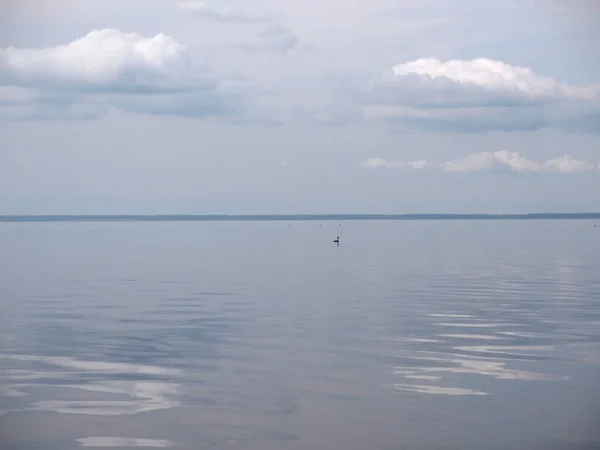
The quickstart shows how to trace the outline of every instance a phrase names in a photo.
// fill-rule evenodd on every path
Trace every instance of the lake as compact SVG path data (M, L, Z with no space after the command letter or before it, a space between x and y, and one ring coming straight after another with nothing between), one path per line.
M600 232L590 220L442 220L438 221L170 222L0 223L0 445L4 450L104 448L152 448L258 450L486 450L495 449L584 450L600 448Z

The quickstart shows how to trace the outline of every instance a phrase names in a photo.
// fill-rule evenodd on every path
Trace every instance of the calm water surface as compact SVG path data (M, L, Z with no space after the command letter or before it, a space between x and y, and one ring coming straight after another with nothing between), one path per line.
M4 449L150 448L260 450L600 449L600 229L584 221L293 222L1 224L0 231L0 448ZM340 235L339 247L331 241Z

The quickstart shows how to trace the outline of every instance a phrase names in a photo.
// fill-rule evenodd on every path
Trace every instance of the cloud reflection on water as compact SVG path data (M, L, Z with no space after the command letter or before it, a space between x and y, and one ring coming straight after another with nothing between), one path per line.
M112 416L127 415L156 410L173 408L182 404L176 399L178 392L178 384L160 379L168 377L172 378L181 374L178 370L155 366L83 360L66 357L47 357L32 355L5 355L9 360L39 364L35 369L12 369L7 372L9 385L4 387L2 396L26 396L31 389L38 388L46 389L53 393L66 389L71 389L109 396L110 399L58 400L47 400L33 401L19 411L27 410L69 414L82 414ZM47 366L59 367L64 370L47 370ZM122 400L115 400L114 395L127 398ZM64 381L78 380L77 384ZM47 382L55 379L54 383Z
M116 437L89 437L78 439L77 440L81 447L144 447L163 448L172 447L175 445L173 442L165 440L147 439Z

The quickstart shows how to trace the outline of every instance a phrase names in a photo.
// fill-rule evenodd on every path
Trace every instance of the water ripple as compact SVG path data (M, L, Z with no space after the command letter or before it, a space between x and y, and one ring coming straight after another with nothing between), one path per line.
M41 411L68 414L80 414L110 416L128 415L157 410L174 408L181 404L177 397L179 384L160 380L166 377L170 379L180 374L177 370L159 367L101 361L80 360L66 357L49 357L30 355L5 355L6 358L15 362L35 363L35 369L12 368L7 371L7 380L2 395L6 397L24 396L33 397L29 393L37 388L45 391L58 393L68 390L85 391L110 397L127 398L119 400L92 399L78 400L34 400L11 411ZM71 380L78 383L70 383Z

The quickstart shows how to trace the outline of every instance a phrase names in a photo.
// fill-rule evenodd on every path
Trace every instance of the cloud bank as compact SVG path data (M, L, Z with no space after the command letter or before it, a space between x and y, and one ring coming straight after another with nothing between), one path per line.
M1 114L9 118L51 118L52 105L56 107L56 118L61 118L67 106L71 111L92 110L101 115L112 107L154 114L168 114L204 117L236 114L240 109L240 92L234 93L229 89L230 83L214 74L204 64L194 64L188 49L173 38L164 34L148 37L115 29L94 30L73 42L54 47L31 49L9 47L0 49L0 71L3 76L0 92Z
M393 66L383 77L363 92L363 115L369 119L394 123L410 127L442 131L456 131L531 130L547 127L585 126L589 131L600 132L600 126L594 119L600 112L600 85L574 86L536 74L531 68L514 66L498 61L482 58L470 60L452 60L444 62L433 58L425 58Z
M600 163L588 163L567 155L541 162L532 160L522 155L518 152L510 152L502 150L494 152L484 152L471 154L464 158L440 162L430 162L425 160L389 162L381 158L370 158L360 163L365 167L374 169L381 168L433 169L444 172L465 173L490 172L538 173L573 174L588 172L600 172Z
M186 46L164 33L148 36L111 29L100 29L62 45L43 48L21 48L9 47L0 49L0 72L2 76L0 94L0 116L13 119L80 118L99 118L112 108L143 113L226 119L257 114L249 105L249 99L257 94L251 87L231 89L232 83L197 59ZM368 87L357 90L355 81L348 81L344 100L325 101L324 114L313 114L315 122L320 116L333 118L321 123L337 125L350 123L344 117L390 124L398 128L410 128L438 132L528 131L549 127L580 132L600 133L600 85L570 85L536 73L531 68L515 66L491 59L456 60L442 61L432 58L423 58L393 66ZM194 1L180 4L182 10L219 22L259 24L257 40L232 45L253 55L261 53L284 55L301 47L299 38L276 17L205 1ZM331 92L340 87L327 80L322 85ZM312 104L304 110L317 110Z

